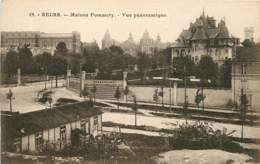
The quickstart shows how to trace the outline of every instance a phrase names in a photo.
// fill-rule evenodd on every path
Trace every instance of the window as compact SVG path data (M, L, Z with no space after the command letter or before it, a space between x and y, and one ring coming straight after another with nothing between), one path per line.
M60 138L61 142L66 142L66 126L61 126L60 129Z
M94 130L98 130L98 116L95 116L94 119Z
M43 132L39 132L37 134L36 132L35 138L35 142L37 152L38 151L42 150L43 146Z
M86 132L86 120L81 120L80 125L80 129L85 132Z

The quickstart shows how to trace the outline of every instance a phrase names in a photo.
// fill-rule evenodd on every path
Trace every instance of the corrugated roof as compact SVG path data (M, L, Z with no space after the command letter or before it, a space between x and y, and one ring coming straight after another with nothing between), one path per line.
M6 122L6 126L8 126L13 129L17 129L17 132L11 132L17 136L21 135L22 136L30 134L48 129L54 128L72 122L85 118L89 118L89 117L101 114L103 113L97 108L95 108L91 107L89 102L80 102L82 103L72 104L64 106L55 107L51 109L47 109L21 114L15 116L9 117L8 118ZM15 124L11 124L13 123L9 120L15 120ZM22 131L20 130L23 129Z

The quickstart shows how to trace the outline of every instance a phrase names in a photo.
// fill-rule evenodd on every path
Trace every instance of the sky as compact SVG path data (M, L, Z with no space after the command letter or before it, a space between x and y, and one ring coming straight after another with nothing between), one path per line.
M204 8L205 15L216 17L217 22L224 18L231 34L242 39L244 38L244 27L254 27L255 31L255 40L260 39L260 0L250 0L179 0L105 0L46 0L2 0L0 7L0 31L31 31L52 32L59 33L77 31L81 32L81 39L84 43L96 40L99 44L107 29L110 31L111 37L118 41L122 41L126 40L131 32L135 41L138 43L146 28L153 39L159 34L163 42L171 42L175 41L182 30L188 28L190 23L195 21L195 19L201 15ZM107 14L111 13L115 15L115 18L103 17L75 17L64 16L73 12L75 13L88 14L92 13L99 14ZM167 15L160 18L155 17L129 18L122 15L124 13L133 14L153 14L155 13ZM45 17L41 16L42 12L60 13L62 17ZM37 16L29 16L31 12Z

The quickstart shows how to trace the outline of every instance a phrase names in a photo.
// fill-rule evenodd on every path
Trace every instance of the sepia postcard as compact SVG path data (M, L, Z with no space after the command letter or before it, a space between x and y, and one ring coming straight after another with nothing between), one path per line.
M260 0L104 0L1 0L0 5L0 131L0 156L1 164L168 164L229 164L260 163Z

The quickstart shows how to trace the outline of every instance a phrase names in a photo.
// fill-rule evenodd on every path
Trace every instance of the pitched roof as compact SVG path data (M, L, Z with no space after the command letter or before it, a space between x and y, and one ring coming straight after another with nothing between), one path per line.
M217 28L210 28L212 29L208 29L208 34L209 38L216 38L216 37L218 34L219 33L219 29Z
M61 106L50 109L46 109L33 112L26 113L4 118L6 119L6 126L7 126L13 130L15 129L17 131L12 131L13 134L17 136L22 136L30 134L48 129L54 128L72 122L85 118L89 118L89 117L102 114L102 112L97 108L92 108L89 102L82 102L80 103L72 104L64 106ZM13 122L15 119L15 125Z
M208 38L204 29L202 28L197 28L195 33L194 34L192 38L192 40L205 39L207 39Z

